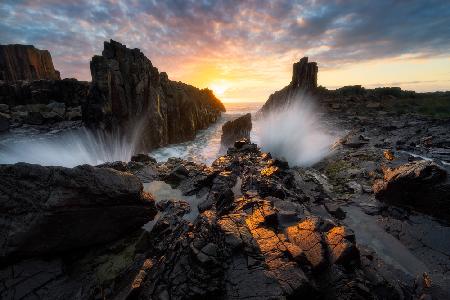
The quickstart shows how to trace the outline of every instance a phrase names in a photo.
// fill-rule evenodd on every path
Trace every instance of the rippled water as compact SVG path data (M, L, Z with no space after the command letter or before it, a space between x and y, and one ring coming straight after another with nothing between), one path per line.
M196 162L210 164L221 154L226 151L221 148L220 141L222 132L221 128L224 123L247 113L256 113L263 103L225 103L226 109L227 110L217 122L208 128L199 132L197 135L195 140L179 144L172 145L154 150L149 154L152 156L158 161L165 161L171 157L178 157ZM255 134L256 130L251 133Z

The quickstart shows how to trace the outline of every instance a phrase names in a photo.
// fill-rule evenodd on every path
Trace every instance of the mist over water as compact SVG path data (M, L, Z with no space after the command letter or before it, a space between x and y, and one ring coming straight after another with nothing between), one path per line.
M214 124L198 133L195 140L160 148L148 153L159 161L165 161L172 156L201 163L210 164L219 156L226 153L226 149L222 149L220 144L221 128L226 121L233 120L248 112L252 113L253 129L251 133L251 140L259 145L265 151L270 152L273 156L286 159L291 165L308 166L318 161L328 154L333 137L325 133L311 103L303 99L296 99L295 104L259 119L255 118L256 113L263 103L226 103L227 112ZM31 128L16 129L0 138L0 164L6 164L24 162L48 165L71 167L83 164L98 165L106 162L119 161L129 161L132 155L136 153L140 139L142 124L137 124L131 134L125 137L120 132L110 133L99 131L93 132L83 128L66 130L56 133L40 133Z
M224 103L226 110L215 124L213 124L206 129L199 131L196 136L195 140L156 149L150 153L158 162L165 161L171 157L179 157L188 160L209 165L221 155L226 153L226 149L222 148L220 143L222 131L221 129L223 124L228 121L233 120L247 113L256 113L262 105L262 103L256 102L251 102L247 103Z
M266 114L254 122L255 127L254 140L265 152L269 152L274 156L288 161L291 166L310 166L322 159L330 153L331 146L335 139L324 127L324 123L319 120L317 112L313 104L313 100L305 96L299 96L295 99L291 99L290 104L279 109Z
M44 165L72 167L82 164L96 165L107 162L116 161L129 161L134 153L136 146L136 138L127 139L122 136L119 132L115 133L107 133L99 131L93 132L82 128L55 135L39 134L23 137L17 137L11 136L4 142L0 143L0 163L5 164L20 162L24 162Z

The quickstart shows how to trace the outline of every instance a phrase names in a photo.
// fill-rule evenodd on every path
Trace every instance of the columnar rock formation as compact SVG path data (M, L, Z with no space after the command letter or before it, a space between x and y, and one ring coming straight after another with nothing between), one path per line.
M27 80L50 79L56 80L60 79L60 73L54 68L51 56L48 50L40 50L31 45L17 45L0 45L0 80L11 82L21 80Z
M226 147L233 145L235 141L243 139L250 139L250 134L252 127L251 115L252 114L248 113L234 120L226 122L222 127L221 144Z
M182 142L194 138L196 132L206 127L217 120L224 108L223 104L216 98L210 90L201 90L189 85L169 80L166 73L159 73L158 69L152 65L151 61L138 49L130 49L120 43L112 41L104 43L104 49L101 56L94 56L91 63L92 84L88 100L83 109L83 118L87 125L100 126L110 130L119 130L127 134L138 133L141 138L140 150L147 150L173 143Z
M273 109L280 108L289 103L297 98L313 92L317 87L317 79L318 67L316 62L308 62L308 57L304 57L298 62L293 64L293 71L292 80L289 85L280 90L273 93L269 98L261 109L261 112L265 113Z

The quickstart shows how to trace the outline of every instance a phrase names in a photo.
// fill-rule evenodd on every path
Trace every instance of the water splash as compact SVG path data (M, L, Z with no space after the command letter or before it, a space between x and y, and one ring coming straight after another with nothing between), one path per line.
M284 159L292 166L310 166L319 161L329 154L331 146L336 138L329 134L318 118L317 111L314 107L312 99L305 96L299 96L289 102L291 103L274 111L269 112L255 121L255 132L252 137L255 142L261 147L263 151L269 152L276 157Z
M135 137L129 138L119 132L109 133L101 131L91 131L84 128L74 130L56 135L37 135L33 137L28 136L26 139L19 139L0 145L0 163L5 164L9 164L19 162L24 162L45 165L72 167L82 164L96 165L107 162L116 161L129 161L136 150L137 140Z

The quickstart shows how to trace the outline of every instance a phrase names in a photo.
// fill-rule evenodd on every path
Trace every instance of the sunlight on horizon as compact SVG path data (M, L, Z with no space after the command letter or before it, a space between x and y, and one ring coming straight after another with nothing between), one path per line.
M405 90L414 90L418 92L439 91L450 90L450 57L421 58L414 55L387 59L381 59L330 67L310 56L310 61L317 61L319 66L318 84L330 89L335 89L347 85L361 85L367 88L371 88L387 86L398 86ZM292 74L292 64L300 59L300 54L297 59L293 59L289 63L285 57L282 63L270 58L270 62L266 62L267 68L257 68L261 64L247 65L240 63L240 59L232 60L228 59L225 65L217 61L210 61L206 64L202 64L192 67L188 62L185 71L176 70L172 72L169 67L169 78L186 82L198 87L211 89L218 98L224 103L249 102L265 102L271 94L289 84Z

